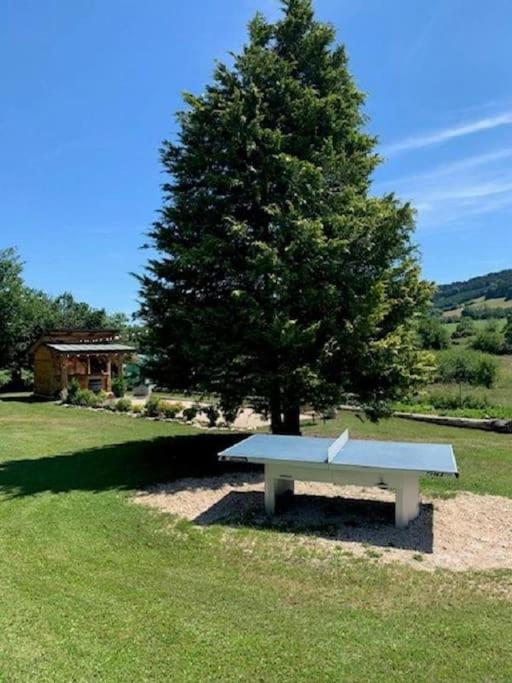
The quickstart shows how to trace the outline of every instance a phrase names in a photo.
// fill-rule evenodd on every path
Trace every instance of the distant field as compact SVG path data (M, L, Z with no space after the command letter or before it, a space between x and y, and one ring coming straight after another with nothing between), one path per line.
M485 297L479 297L465 303L463 307L476 309L485 307L491 309L512 309L512 299L508 299L504 297L486 299ZM461 317L463 306L459 305L451 309L443 311L442 315L444 318Z
M490 320L473 320L474 324L477 329L484 329L488 324ZM454 322L443 323L451 336L455 330L458 324ZM492 322L496 323L499 329L503 329L506 323L505 319L500 319L494 320L493 318Z

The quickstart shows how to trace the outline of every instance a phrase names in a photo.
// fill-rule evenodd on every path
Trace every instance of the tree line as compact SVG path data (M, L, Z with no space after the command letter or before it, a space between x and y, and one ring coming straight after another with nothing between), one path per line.
M436 306L444 310L452 308L459 304L483 297L487 299L499 298L512 299L512 269L505 270L472 278L466 281L459 281L444 285L440 285L434 298L434 302Z
M69 291L53 297L42 291L29 287L25 282L23 276L23 263L15 248L0 249L0 370L8 374L10 387L19 388L23 385L24 372L30 369L29 349L45 330L59 328L93 329L113 327L129 334L129 320L124 313L109 314L102 308L95 308L84 302L76 301Z

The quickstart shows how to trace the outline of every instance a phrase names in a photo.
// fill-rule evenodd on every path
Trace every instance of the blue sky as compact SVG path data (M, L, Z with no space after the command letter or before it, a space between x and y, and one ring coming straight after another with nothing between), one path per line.
M129 312L136 308L137 285L129 271L140 272L148 254L138 249L161 201L158 147L175 129L173 113L181 107L181 91L201 92L211 77L214 62L243 44L247 20L260 8L270 19L278 16L277 0L56 0L4 0L0 5L1 108L0 113L0 247L16 245L25 261L27 283L55 294L67 290L94 305ZM336 25L339 40L347 45L352 71L360 88L368 93L369 129L380 137L380 150L387 160L375 176L375 192L394 191L419 209L416 239L420 246L425 275L442 283L512 266L512 39L512 3L508 0L316 0L317 16Z

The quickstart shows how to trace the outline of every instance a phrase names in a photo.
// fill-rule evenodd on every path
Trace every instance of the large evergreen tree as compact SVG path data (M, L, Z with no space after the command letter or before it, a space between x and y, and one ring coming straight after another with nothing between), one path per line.
M411 238L414 211L393 196L374 197L369 194L371 175L380 160L374 149L377 140L365 132L364 97L349 74L344 47L334 45L334 28L315 20L311 0L283 0L283 19L270 25L259 13L249 25L249 42L230 67L218 64L213 81L202 96L185 95L186 110L178 114L180 129L178 142L163 142L162 161L170 180L164 186L164 205L150 235L157 254L141 278L142 316L151 330L154 377L174 387L201 389L219 394L222 406L231 413L244 399L270 415L274 433L299 433L299 407L306 402L319 407L337 402L343 394L352 393L375 414L422 379L426 363L415 347L413 322L431 295L430 285L422 281Z

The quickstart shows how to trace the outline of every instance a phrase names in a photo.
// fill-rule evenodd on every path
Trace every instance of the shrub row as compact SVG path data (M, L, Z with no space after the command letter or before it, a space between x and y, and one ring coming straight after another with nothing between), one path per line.
M130 412L142 414L148 417L172 419L176 418L181 414L185 421L192 421L200 411L205 413L209 421L209 426L215 426L220 414L215 406L209 406L203 409L195 406L185 407L182 403L165 401L155 397L149 398L145 405L134 403L129 399L125 397L118 398L115 402L108 399L107 395L104 391L97 394L87 389L81 389L77 383L71 382L68 392L67 403L83 407L103 408L126 413Z
M512 406L503 406L499 405L482 408L459 407L457 408L437 408L429 403L422 402L416 403L398 402L393 405L394 410L400 412L411 412L425 414L435 414L443 416L463 417L468 418L483 419L487 418L494 419L503 419L508 420L512 419Z
M492 356L481 352L469 350L447 350L439 353L437 357L438 375L439 382L448 383L453 382L484 386L488 388L493 386L498 376L498 372L499 366L497 360Z

